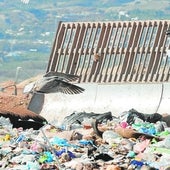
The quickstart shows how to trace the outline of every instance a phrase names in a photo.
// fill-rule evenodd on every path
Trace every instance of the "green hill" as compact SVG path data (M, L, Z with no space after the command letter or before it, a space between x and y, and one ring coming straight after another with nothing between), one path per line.
M1 0L0 3L0 56L0 82L8 80L14 80L17 67L22 67L19 77L19 81L26 79L41 73L41 74L45 72L52 46L56 31L57 24L60 20L73 22L74 21L90 21L135 20L164 19L170 19L170 4L169 0L131 0L69 0L30 0L28 4L24 4L19 0Z

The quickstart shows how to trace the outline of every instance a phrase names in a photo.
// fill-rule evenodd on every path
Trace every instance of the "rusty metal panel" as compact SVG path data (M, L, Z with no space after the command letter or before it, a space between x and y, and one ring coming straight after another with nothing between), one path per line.
M170 37L166 36L166 32L170 27L170 20L152 20L150 21L125 21L103 22L60 22L58 26L55 39L48 64L47 71L57 71L67 73L76 74L80 76L79 82L95 82L99 83L128 82L170 82L170 56L167 55L167 51L170 50Z

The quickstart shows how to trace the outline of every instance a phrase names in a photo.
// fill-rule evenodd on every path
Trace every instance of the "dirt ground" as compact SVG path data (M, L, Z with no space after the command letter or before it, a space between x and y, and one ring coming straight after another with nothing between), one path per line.
M0 83L0 108L5 107L7 107L11 109L16 108L16 107L22 109L22 108L26 108L30 100L30 96L26 95L28 94L23 94L23 90L25 86L26 85L34 81L35 81L41 77L43 75L38 75L36 76L16 84L16 86L15 87L15 82L9 80L9 81L4 82ZM15 94L16 93L18 94Z
M0 93L0 110L3 109L7 109L12 111L13 109L22 110L26 108L27 108L27 106L29 102L30 98L25 94L23 94L24 83L23 85L22 83L17 85L16 84L16 88L17 94L15 94L14 82L10 81L6 81L8 82L4 82L0 84L0 87L1 89L4 88L4 90L1 90Z
M0 85L1 88L4 88L4 90L1 90L0 95L0 108L3 107L13 108L14 107L25 107L26 101L26 95L22 94L23 87L19 86L21 87L16 86L17 90L17 95L14 94L15 89L13 85L14 85L14 82L10 81L2 83Z

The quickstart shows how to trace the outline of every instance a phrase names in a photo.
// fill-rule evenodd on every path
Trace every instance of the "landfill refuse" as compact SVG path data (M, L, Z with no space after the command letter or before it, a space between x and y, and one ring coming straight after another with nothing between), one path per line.
M16 128L12 127L10 120L8 118L0 117L0 169L15 170L48 170L52 169L59 170L104 170L125 169L130 170L134 169L136 170L140 169L142 170L147 169L164 170L170 168L170 127L161 119L157 119L160 115L156 116L156 122L148 118L145 120L138 115L137 120L130 123L126 120L125 116L115 118L110 111L109 113L92 114L92 120L91 125L88 129L84 126L73 126L78 123L66 117L71 128L72 129L68 129L64 126L55 126L51 124L45 124L39 129L30 128L24 129L21 127ZM87 116L87 114L81 115L81 123ZM154 115L150 115L149 117L154 117ZM134 111L132 114L135 117ZM74 114L69 116L73 117ZM126 112L122 112L123 115Z

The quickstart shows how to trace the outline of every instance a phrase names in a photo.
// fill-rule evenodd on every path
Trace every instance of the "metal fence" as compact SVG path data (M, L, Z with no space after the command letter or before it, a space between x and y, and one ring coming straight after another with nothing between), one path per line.
M170 50L170 37L166 35L166 31L170 28L170 20L154 20L152 21L132 21L94 22L60 22L57 30L55 39L49 61L47 71L59 71L59 72L75 74L80 76L79 82L96 82L100 83L119 82L170 82L170 54L168 57L168 53Z

